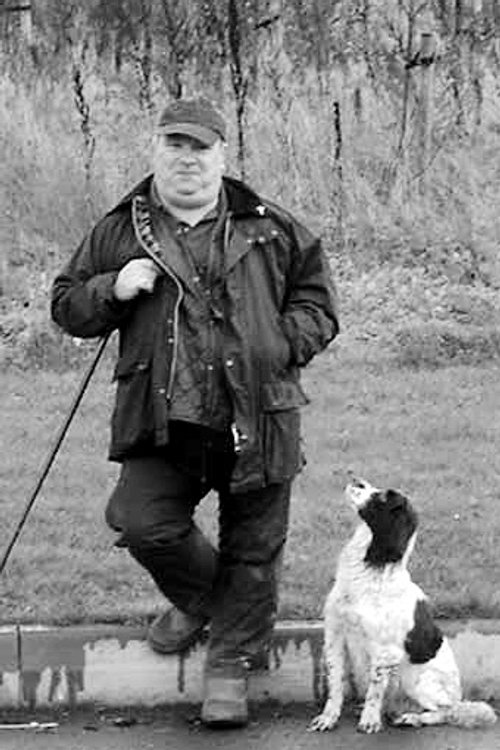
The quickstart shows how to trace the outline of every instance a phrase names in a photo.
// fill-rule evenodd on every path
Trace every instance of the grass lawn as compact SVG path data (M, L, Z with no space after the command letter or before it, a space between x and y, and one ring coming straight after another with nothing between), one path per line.
M397 487L410 494L421 513L420 534L411 564L413 576L429 594L439 615L500 616L500 558L497 547L500 536L500 383L498 363L406 371L384 362L344 357L341 348L322 354L304 374L304 384L313 402L304 410L304 434L308 465L295 483L290 534L285 558L280 617L319 617L324 597L332 583L338 549L352 529L353 515L343 499L343 488L349 468L377 485ZM0 582L0 622L68 623L86 621L141 622L162 608L162 599L147 576L123 551L113 547L114 537L103 521L103 511L117 474L117 466L106 461L109 413L113 394L108 363L101 364ZM50 445L66 413L82 374L10 370L2 374L0 500L3 533L0 543L3 550L20 517ZM214 536L214 498L209 496L200 508L200 523Z

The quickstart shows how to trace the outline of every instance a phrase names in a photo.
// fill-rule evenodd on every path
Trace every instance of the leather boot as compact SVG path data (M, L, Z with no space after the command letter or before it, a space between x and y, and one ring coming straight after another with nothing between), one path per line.
M193 646L200 637L208 621L206 617L185 614L174 606L156 618L150 626L147 635L147 642L154 651L161 654L168 654L182 652Z
M247 668L243 665L239 664L207 668L204 677L204 697L201 714L201 720L207 726L213 728L231 728L242 727L248 723Z

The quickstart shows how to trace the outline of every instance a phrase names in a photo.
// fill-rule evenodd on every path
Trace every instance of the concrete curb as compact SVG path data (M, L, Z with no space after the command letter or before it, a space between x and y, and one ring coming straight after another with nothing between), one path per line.
M81 704L97 703L104 706L151 706L200 700L205 646L201 643L183 655L160 656L151 652L145 640L145 630L141 628L102 625L59 628L21 625L0 628L0 708L64 706L71 708ZM276 625L269 670L252 675L250 682L250 699L258 701L273 699L281 701L317 702L321 695L321 656L323 636L322 622L284 621ZM500 699L500 621L488 620L440 621L440 626L449 638L461 671L465 696L489 700Z

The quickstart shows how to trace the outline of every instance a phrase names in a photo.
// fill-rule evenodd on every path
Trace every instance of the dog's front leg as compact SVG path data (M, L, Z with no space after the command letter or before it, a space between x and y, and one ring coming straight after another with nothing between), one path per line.
M374 733L379 732L382 728L382 710L385 694L388 687L391 675L393 670L390 666L375 662L371 665L369 683L362 712L358 726L359 731L366 733Z
M309 731L324 731L332 729L337 723L341 713L343 701L343 683L345 667L345 647L343 631L340 622L334 614L326 614L325 625L324 661L326 671L328 696L322 713L313 719L309 727Z

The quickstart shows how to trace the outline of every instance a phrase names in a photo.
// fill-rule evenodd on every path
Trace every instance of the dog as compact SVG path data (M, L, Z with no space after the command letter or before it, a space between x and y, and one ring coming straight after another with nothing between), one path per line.
M425 594L411 579L407 566L415 543L418 521L417 513L408 499L399 492L391 489L383 491L360 479L353 479L346 488L346 496L357 512L360 522L339 557L336 580L324 607L324 662L326 671L327 699L322 712L310 724L310 731L330 731L337 723L341 714L346 680L350 682L355 694L363 703L358 729L365 733L377 733L383 728L385 717L392 725L417 727L442 724L471 728L494 724L496 713L487 703L466 701L462 698L459 670L449 643L433 620Z

